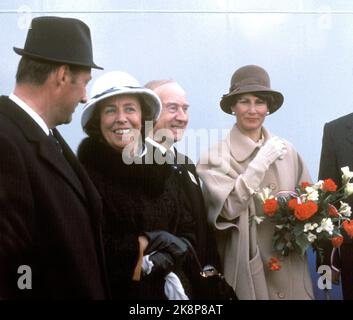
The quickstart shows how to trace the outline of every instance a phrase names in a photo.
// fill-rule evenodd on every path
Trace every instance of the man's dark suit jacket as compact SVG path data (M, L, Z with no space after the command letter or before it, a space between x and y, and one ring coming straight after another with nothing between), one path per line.
M341 175L342 175L341 168L347 166L353 171L353 113L350 114L325 124L323 135L319 175L319 179L323 179L332 178L336 183L338 188L342 186ZM340 264L343 294L344 299L353 299L353 241L344 233L344 242L340 248ZM332 250L332 246L326 249L325 256L325 263L328 263L330 259L328 259ZM353 210L353 195L346 200Z
M180 170L179 178L184 188L185 194L187 199L187 203L196 223L195 233L196 237L196 251L202 267L208 264L215 266L219 271L221 270L219 254L218 253L214 232L207 220L207 212L199 178L194 163L186 155L179 153L174 147L177 163L182 163L177 166Z
M0 103L0 299L103 299L107 297L107 291L100 229L101 225L101 201L97 192L85 172L80 166L73 153L56 130L54 131L62 147L62 154L53 142L33 120L18 106L7 97L1 95ZM17 281L23 275L17 271L22 264L31 267L31 289L19 289Z

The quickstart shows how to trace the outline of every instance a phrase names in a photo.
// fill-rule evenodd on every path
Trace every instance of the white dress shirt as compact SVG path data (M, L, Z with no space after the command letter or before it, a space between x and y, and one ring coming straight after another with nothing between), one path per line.
M30 106L17 96L13 93L11 93L9 97L10 101L11 100L15 103L29 115L40 127L46 134L47 135L49 136L50 132L50 131L48 127L44 121Z

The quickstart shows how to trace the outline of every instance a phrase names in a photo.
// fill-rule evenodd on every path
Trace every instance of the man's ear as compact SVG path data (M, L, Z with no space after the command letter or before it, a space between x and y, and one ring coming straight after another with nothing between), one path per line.
M67 65L62 65L58 67L54 73L55 81L57 86L60 86L65 84L69 81L71 80L70 75L71 75L69 66Z

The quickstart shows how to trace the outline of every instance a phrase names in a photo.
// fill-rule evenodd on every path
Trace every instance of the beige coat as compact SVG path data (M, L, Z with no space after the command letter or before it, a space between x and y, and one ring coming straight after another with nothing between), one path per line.
M261 204L244 180L242 174L258 152L259 145L241 133L235 125L225 139L212 147L206 156L201 158L197 166L197 171L204 184L205 199L208 205L208 220L217 230L218 246L224 266L224 274L228 282L232 285L240 299L313 299L312 285L306 258L294 253L280 261L282 268L278 271L269 271L268 262L274 254L271 250L274 225L267 219L258 226L252 218L259 210ZM291 191L302 181L312 181L302 160L291 144L286 141L288 151L283 159L275 161L266 173L260 188L270 187L275 195L279 191ZM266 141L272 136L263 128L264 139Z

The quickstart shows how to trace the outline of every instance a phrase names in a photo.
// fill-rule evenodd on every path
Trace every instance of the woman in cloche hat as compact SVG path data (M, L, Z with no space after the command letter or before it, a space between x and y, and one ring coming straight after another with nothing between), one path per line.
M262 212L262 203L254 194L269 186L273 195L283 190L294 191L298 184L304 181L311 181L308 171L302 159L290 143L268 132L263 126L266 116L272 114L280 108L283 102L283 94L271 89L269 76L263 68L253 65L247 65L236 70L231 79L231 86L228 93L223 96L220 103L221 109L226 113L235 116L236 122L226 138L211 148L205 158L200 159L197 170L204 183L206 200L209 207L208 218L217 230L220 251L223 256L224 273L227 280L234 288L239 299L313 299L313 291L306 258L294 253L280 260L281 269L276 271L270 270L269 262L273 256L272 241L275 225L267 218L258 225L254 217Z
M159 115L161 104L157 95L151 90L141 87L137 80L125 72L113 71L103 75L93 84L92 97L85 106L82 114L81 123L84 130L88 135L81 143L78 150L78 156L98 190L103 200L103 236L109 285L113 299L187 299L192 278L184 270L183 260L188 248L182 237L193 242L193 218L187 208L180 208L180 186L173 184L175 180L169 179L172 173L172 167L166 163L155 163L154 156L161 160L158 150L146 150L144 143L144 124L148 121L153 122Z

